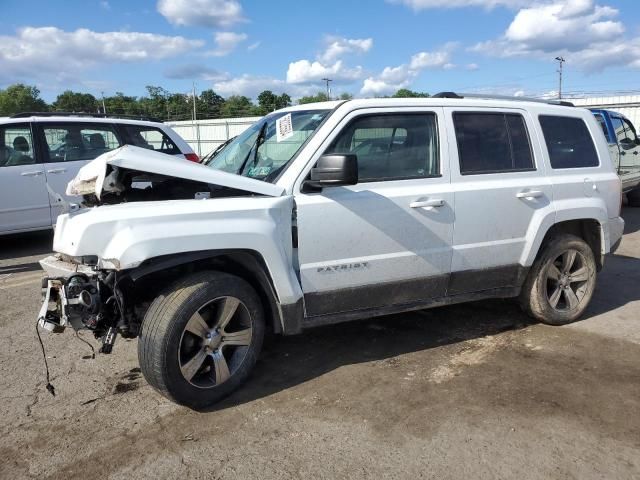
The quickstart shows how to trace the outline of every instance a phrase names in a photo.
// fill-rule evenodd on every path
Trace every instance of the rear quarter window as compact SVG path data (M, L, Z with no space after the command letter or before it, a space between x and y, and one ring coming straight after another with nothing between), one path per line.
M181 154L182 153L173 141L160 129L155 127L125 124L119 126L125 133L125 140L127 144L171 155Z
M590 133L586 124L583 119L573 117L541 115L539 119L550 159L552 169L582 168L595 167L599 165L598 155Z

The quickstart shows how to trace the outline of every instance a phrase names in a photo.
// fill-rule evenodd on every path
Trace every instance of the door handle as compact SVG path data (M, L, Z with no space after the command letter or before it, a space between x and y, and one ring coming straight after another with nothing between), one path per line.
M57 168L59 169L53 169L47 170L47 173L55 174L64 173L66 172L66 169L62 168Z
M410 208L429 208L440 207L444 206L444 200L440 199L431 199L433 200L415 201L409 204Z
M38 176L43 174L45 172L41 171L33 171L29 172L25 172L21 173L21 176Z
M621 156L625 156L626 154L626 152L625 151L621 151L620 154Z
M524 198L538 198L543 196L545 194L541 191L537 191L533 190L534 191L523 191L516 193L516 197L521 199Z

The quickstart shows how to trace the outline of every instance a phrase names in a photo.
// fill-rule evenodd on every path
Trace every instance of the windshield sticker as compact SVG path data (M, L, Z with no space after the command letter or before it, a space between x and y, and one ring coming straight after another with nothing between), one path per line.
M278 143L283 141L292 136L293 134L292 117L290 113L276 120L276 139Z

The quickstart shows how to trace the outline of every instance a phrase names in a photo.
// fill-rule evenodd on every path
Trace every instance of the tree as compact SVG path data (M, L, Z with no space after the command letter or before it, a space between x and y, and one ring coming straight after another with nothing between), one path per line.
M323 92L318 92L316 95L312 96L305 96L299 99L298 102L300 104L304 104L320 102L324 102L329 100L327 95Z
M92 113L97 111L97 100L92 94L75 92L67 90L58 95L52 106L54 110L73 112L83 112Z
M15 84L10 86L5 90L0 90L0 115L7 116L23 112L35 112L48 111L49 107L46 102L39 97L40 91L34 86L30 86L22 84Z
M214 118L220 116L222 107L225 102L224 98L211 89L203 90L200 94L197 103L198 118Z
M345 92L339 96L340 101L341 100L349 100L353 99L353 95L349 93Z
M116 92L115 96L105 97L104 101L106 108L107 114L134 115L150 114L144 111L143 107L135 96L127 96L120 92Z
M430 97L429 93L417 92L413 91L409 89L403 88L404 89L400 89L391 97L395 98L423 98Z
M270 112L277 109L277 102L278 98L273 92L269 90L265 90L259 94L257 98L260 111L261 115L265 115Z
M275 94L269 90L265 90L259 94L257 98L260 112L261 115L265 115L272 111L284 108L290 106L292 101L290 96L288 94L284 93L279 96Z
M228 97L222 107L221 112L223 117L236 117L260 115L260 109L255 106L248 97L235 95Z

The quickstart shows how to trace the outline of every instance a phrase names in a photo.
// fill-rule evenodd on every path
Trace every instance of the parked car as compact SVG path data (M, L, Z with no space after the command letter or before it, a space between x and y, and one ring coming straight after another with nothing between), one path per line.
M22 114L0 120L0 212L0 235L52 228L62 208L60 197L69 202L79 202L81 198L64 195L66 186L76 175L81 167L101 154L125 144L129 144L195 161L199 160L189 145L169 127L159 122L106 117L98 117L79 114L67 115L57 113L51 114Z
M640 207L640 141L635 128L631 121L622 114L610 110L600 109L591 109L602 129L608 144L610 154L616 170L621 178L623 190L627 195L630 206Z
M600 125L588 110L544 102L466 98L445 94L427 99L369 99L296 106L267 115L218 152L206 165L174 162L164 155L126 146L85 166L69 188L94 193L87 202L94 207L60 215L54 238L55 255L40 262L48 274L39 322L49 330L89 328L102 342L102 352L110 352L116 336L137 337L141 371L152 386L173 401L196 408L212 405L244 382L258 358L266 329L286 336L316 326L480 299L517 297L526 312L546 324L561 325L578 319L591 300L606 253L615 251L622 237L621 190ZM153 187L136 192L135 181L150 181Z

